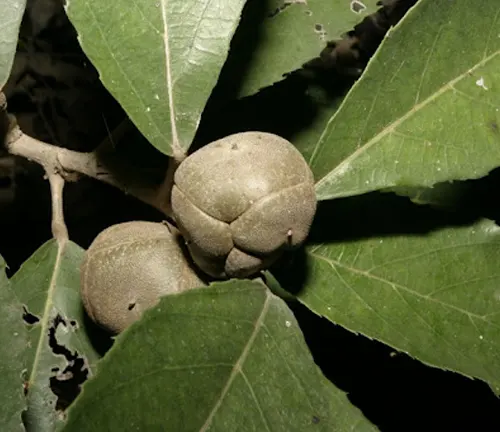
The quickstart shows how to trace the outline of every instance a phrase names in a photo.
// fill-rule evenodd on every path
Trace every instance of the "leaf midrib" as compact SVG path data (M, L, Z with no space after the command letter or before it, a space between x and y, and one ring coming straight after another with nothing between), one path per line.
M221 392L219 397L208 415L206 420L199 432L206 432L210 426L227 393L229 390L236 376L242 371L242 367L246 360L256 338L262 326L267 313L272 295L265 289L266 297L261 312L254 324L254 328L250 336L232 370L224 387Z
M48 290L47 291L47 296L41 322L40 335L39 333L38 342L32 366L32 370L29 379L30 387L36 378L38 370L37 364L42 351L44 339L47 332L50 315L50 310L53 305L53 296L57 283L58 275L64 249L67 243L66 238L61 240L57 241L58 249L54 265L52 277L50 281Z
M173 155L175 159L180 159L183 157L184 153L180 145L176 122L173 92L173 83L171 66L169 42L167 9L168 5L168 0L161 0L162 17L163 27L163 35L165 55L165 66L167 85L167 93L169 104L169 109L172 137L171 147Z
M343 160L332 170L327 173L316 182L316 191L323 184L329 181L340 173L342 174L350 163L378 142L384 137L394 131L397 127L417 113L433 101L446 92L453 89L455 84L471 74L480 67L484 65L500 54L500 49L487 56L479 62L469 69L444 85L435 92L418 104L414 105L408 112L384 128L376 135L366 143ZM322 141L323 135L318 141L312 154L309 164L312 165L317 152ZM340 108L331 120L333 121L341 111Z

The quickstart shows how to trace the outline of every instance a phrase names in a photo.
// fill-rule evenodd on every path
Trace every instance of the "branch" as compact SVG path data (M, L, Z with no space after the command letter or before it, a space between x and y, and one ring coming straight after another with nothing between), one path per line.
M174 183L174 175L176 170L180 164L181 160L172 158L169 161L168 165L164 179L157 192L156 197L156 202L161 204L163 209L164 213L168 215L172 215L171 200L171 194Z
M49 178L55 172L64 179L71 181L78 177L78 174L82 174L118 188L127 194L131 195L163 212L166 216L170 217L170 209L169 200L165 200L165 185L160 186L159 191L125 184L117 180L114 175L101 164L97 151L84 153L54 146L24 134L20 129L13 117L7 114L0 92L0 109L3 113L2 117L8 120L5 132L5 148L10 154L20 156L40 164L45 170Z
M68 233L64 218L63 205L63 190L65 182L63 177L56 171L46 171L47 176L50 184L52 201L52 231L53 237L57 240L59 244L64 244L68 239Z

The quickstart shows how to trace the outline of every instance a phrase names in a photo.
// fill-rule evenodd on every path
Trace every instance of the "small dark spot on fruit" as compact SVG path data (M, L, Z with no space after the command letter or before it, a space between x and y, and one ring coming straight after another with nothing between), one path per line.
M500 131L498 123L495 121L491 121L490 123L490 127L493 132L498 134Z
M323 30L323 26L320 24L315 24L314 28L316 32L322 32Z
M131 302L128 306L128 310L130 311L134 309L136 305L136 304L134 301L132 304Z
M51 370L51 372L55 373L59 371L59 367L53 367Z
M305 14L309 16L312 16L312 11L310 10L305 10Z
M70 320L70 325L74 327L78 326L77 325L77 322L74 320Z
M320 421L319 417L315 416L313 416L312 419L312 423L314 424L318 424Z
M233 145L232 143L231 149L233 150L237 150L238 148L238 146L235 142Z

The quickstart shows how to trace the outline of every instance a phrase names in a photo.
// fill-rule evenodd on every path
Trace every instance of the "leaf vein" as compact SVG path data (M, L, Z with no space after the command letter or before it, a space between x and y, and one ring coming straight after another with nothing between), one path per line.
M218 399L203 425L200 429L200 432L206 432L210 426L216 414L228 392L233 382L236 375L241 372L242 367L262 326L263 322L268 311L271 299L270 295L266 290L266 298L262 308L262 310L254 325L254 329L243 349L229 376L226 384L222 390Z
M389 134L403 123L436 99L443 94L452 89L454 85L479 68L500 54L500 50L497 50L489 56L477 63L472 67L452 80L448 82L427 98L418 104L413 106L408 112L384 128L364 145L358 148L341 162L331 171L326 174L315 183L317 188L327 182L332 180L339 174L343 173L355 159L365 152L387 135ZM336 117L334 115L331 120Z
M485 317L468 311L458 307L434 298L428 298L427 296L402 285L388 280L360 269L353 268L341 263L337 262L333 259L324 257L320 255L314 254L310 254L319 259L346 269L353 272L364 276L369 279L377 280L377 281L385 283L403 290L417 297L439 304L443 306L457 311L461 313L475 317L488 323L496 327L500 328L500 326L487 320Z
M257 398L253 388L247 377L245 373L241 369L240 373L247 386L258 411L267 431L271 432L269 425L261 406Z
M162 17L163 27L163 36L165 56L165 64L167 95L169 103L169 109L172 137L172 141L171 146L174 158L178 159L182 159L184 152L180 145L177 128L173 92L173 79L172 75L169 43L168 22L167 12L168 0L161 0Z

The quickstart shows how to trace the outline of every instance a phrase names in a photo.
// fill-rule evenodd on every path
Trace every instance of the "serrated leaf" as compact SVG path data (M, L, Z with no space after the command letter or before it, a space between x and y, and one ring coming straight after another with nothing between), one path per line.
M69 241L59 243L55 240L50 240L39 248L23 265L11 280L13 290L25 309L25 315L31 323L28 334L28 342L25 348L25 355L27 366L27 409L25 419L26 431L53 431L62 424L63 416L60 409L56 409L58 398L51 388L51 380L65 381L73 366L77 366L76 358L83 359L82 369L87 369L89 376L100 356L93 347L85 330L84 319L84 312L80 296L80 267L84 251L77 245Z
M69 432L143 430L247 432L252 431L367 431L376 429L348 401L345 395L328 382L314 363L295 320L285 303L273 295L261 283L241 280L227 282L165 298L117 338L115 344L100 364L97 375L86 383L81 394L69 410L68 422L64 430Z
M338 40L365 17L378 9L377 0L356 1L344 0L321 1L315 0L272 0L265 3L257 0L249 3L246 12L251 15L252 22L245 31L234 40L228 61L236 66L242 63L246 64L239 91L239 97L247 96L282 79L285 74L301 68L304 63L318 56L328 40Z
M431 186L436 183L451 180L479 178L500 164L500 66L500 4L495 0L484 0L480 5L466 0L443 2L421 0L407 14L394 30L389 33L360 80L354 86L317 141L310 162L317 181L317 195L320 200L360 194L369 191L400 186Z
M26 366L24 353L27 341L27 331L22 319L22 307L21 303L12 289L11 285L5 273L6 264L0 256L0 347L0 386L1 390L0 397L0 422L3 430L15 432L16 431L22 432L24 429L20 415L26 406L23 390L23 371Z
M77 30L82 48L99 72L102 82L119 102L139 129L157 149L168 155L181 155L187 151L195 134L205 104L217 80L228 51L230 40L239 21L244 0L162 0L152 1L140 0L132 2L125 0L106 2L98 0L70 0L66 6L67 14Z
M482 220L470 226L462 225L438 229L431 226L432 211L418 206L411 206L412 219L408 221L401 206L392 206L380 211L381 201L373 201L368 205L345 204L336 208L340 215L324 214L324 221L338 226L335 234L328 234L328 228L323 225L324 241L307 247L303 285L298 295L299 300L314 312L352 331L383 342L430 365L459 372L470 377L480 378L487 382L496 393L500 393L500 235L500 228L490 221ZM369 234L370 226L376 218L377 233ZM449 217L447 213L434 212L442 217ZM352 230L355 238L345 233ZM359 197L361 203L366 197Z
M26 0L0 0L0 11L2 11L0 18L0 90L3 88L9 77L11 71L12 65L16 51L19 33L19 29L26 5Z

